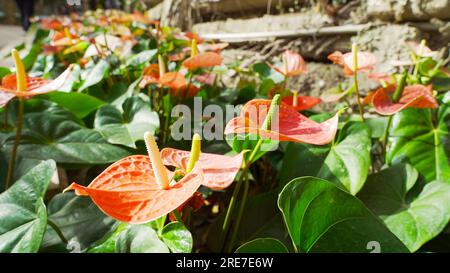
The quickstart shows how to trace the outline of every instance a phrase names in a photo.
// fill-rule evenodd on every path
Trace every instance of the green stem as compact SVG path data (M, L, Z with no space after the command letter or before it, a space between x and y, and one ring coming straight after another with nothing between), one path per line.
M11 157L9 161L8 168L7 176L5 186L5 190L8 189L11 184L13 177L17 152L18 147L21 139L22 126L23 120L24 105L24 101L20 98L19 97L19 101L18 116L17 121L16 134L14 144L11 153Z
M63 243L68 244L68 240L65 237L62 232L59 228L54 222L49 219L47 219L47 222L50 227L52 227L52 228L56 233Z
M357 75L358 65L358 61L357 57L358 49L356 44L353 44L352 53L353 51L353 66L354 72L353 76L358 105L359 111L362 121L365 121L364 114L364 110L363 106L361 102L361 97L358 84Z
M242 169L241 175L238 181L231 197L222 229L222 234L224 234L224 238L226 238L231 222L231 217L233 213L234 207L244 178L248 180L247 172L254 159L259 151L263 141L261 137L252 151L249 157L246 161ZM262 130L269 130L271 126L274 114L277 110L276 107L278 107L280 103L281 97L278 93L273 98L265 120L262 126ZM238 213L233 229L232 234L236 233L239 228L240 218L242 217L242 213ZM242 202L247 199L248 190L243 193ZM232 245L234 244L233 240L229 243ZM224 240L223 245L225 241Z
M389 116L387 124L387 125L384 132L383 137L382 146L384 155L383 153L383 157L384 156L387 154L387 147L389 134L389 130L392 123L393 117L393 115Z
M226 252L228 253L232 252L237 235L242 217L246 204L249 188L249 181L247 173L245 175L244 186L244 190L240 204L235 224L234 224L231 236L231 240L228 242L228 246L226 248Z

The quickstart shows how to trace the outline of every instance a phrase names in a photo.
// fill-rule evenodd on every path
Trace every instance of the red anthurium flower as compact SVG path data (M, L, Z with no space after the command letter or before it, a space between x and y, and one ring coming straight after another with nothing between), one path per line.
M298 96L289 96L282 99L282 102L287 104L291 106L297 110L298 111L303 111L309 109L313 107L321 102L321 99L309 96L300 96L296 95Z
M201 153L197 162L201 166L204 176L203 185L214 190L221 190L227 188L233 181L243 162L243 152L237 155L232 157L221 155L205 153ZM165 148L161 152L164 164L167 165L176 167L184 171L187 169L189 160L191 156L191 152L169 148Z
M353 58L353 53L351 52L344 54L338 51L336 51L328 56L328 59L332 61L336 64L340 65L344 67L344 74L347 76L353 75L354 71ZM372 53L366 52L358 51L357 56L358 62L357 67L357 71L367 72L373 69L376 62L376 57Z
M98 207L106 214L119 221L136 224L148 222L158 218L167 214L178 208L191 198L203 182L203 174L201 168L201 164L195 164L195 167L177 182L173 181L173 173L164 167L162 160L154 139L148 132L145 136L147 148L149 152L149 156L138 155L125 158L115 163L110 166L92 181L90 185L86 187L73 183L66 190L75 190L76 195L84 195L89 196Z
M183 62L184 67L185 67L190 70L194 70L199 68L203 68L217 66L222 64L222 58L220 54L213 52L204 52L206 53L201 53L193 56L187 59Z
M63 86L65 82L70 74L72 69L72 64L59 76L53 80L47 80L42 78L32 77L26 77L26 91L17 91L17 78L16 74L11 74L6 76L2 79L2 83L0 87L0 106L7 105L8 101L15 97L24 98L30 98L37 95L54 91Z
M192 213L197 211L204 205L206 200L205 200L200 192L195 192L193 196L183 204L176 209L180 214L184 222L186 220L183 214L183 209L188 208L192 209ZM176 216L172 213L171 212L169 216L171 221L177 221Z
M432 93L432 86L414 85L405 87L403 91L402 95L397 103L394 103L391 99L390 95L394 93L395 89L395 85L392 85L386 88L380 88L374 93L372 98L372 102L377 113L384 115L392 115L404 109L409 108L438 108L438 104L435 99Z
M139 85L140 88L143 88L149 84L156 83L160 82L159 81L159 65L157 64L151 64L145 68L143 72L143 77Z
M44 18L40 20L42 28L48 30L58 30L63 28L63 23L59 20L55 18Z
M265 130L261 129L264 121L268 113L271 104L271 100L255 99L246 103L242 109L240 116L229 121L225 129L225 134L246 134L250 133L259 135L266 138L283 141L300 142L318 145L326 144L330 142L334 139L338 125L338 114L326 121L319 123L311 120L297 112L296 109L284 103L279 106L278 118L274 118L272 124L276 122L278 128L270 130Z
M288 50L286 50L282 55L283 62L282 67L275 67L270 64L269 65L278 72L285 76L286 77L290 77L299 75L303 74L307 72L306 64L304 60L301 55L295 52Z

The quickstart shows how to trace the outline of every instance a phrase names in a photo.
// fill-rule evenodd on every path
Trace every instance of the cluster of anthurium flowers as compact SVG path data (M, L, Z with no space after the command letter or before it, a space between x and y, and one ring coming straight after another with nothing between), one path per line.
M371 53L358 51L356 45L353 45L353 51L345 54L338 52L334 52L327 57L335 63L342 66L346 76L354 76L354 82L351 88L333 97L332 101L340 99L352 92L356 90L358 104L360 108L360 112L363 118L363 108L362 104L372 104L376 112L381 115L392 115L406 108L437 108L438 106L433 94L431 85L426 85L415 83L413 79L408 79L408 74L406 69L402 75L391 75L384 73L372 73L377 61L375 56ZM364 100L361 100L356 76L358 72L368 73L369 78L379 81L382 86L376 90L368 93ZM431 50L423 44L419 45L413 43L409 43L415 54L417 62L396 62L402 66L416 65L419 59L423 57L431 56ZM408 82L412 83L408 85Z

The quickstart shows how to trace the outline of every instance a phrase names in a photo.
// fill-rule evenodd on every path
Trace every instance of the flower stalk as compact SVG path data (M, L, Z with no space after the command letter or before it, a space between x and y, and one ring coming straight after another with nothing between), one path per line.
M361 117L362 121L364 121L365 120L364 115L364 111L363 106L361 102L361 97L359 89L357 76L358 66L358 47L356 43L354 43L352 44L353 64L353 72L354 84L357 98L357 102L359 110L359 113Z

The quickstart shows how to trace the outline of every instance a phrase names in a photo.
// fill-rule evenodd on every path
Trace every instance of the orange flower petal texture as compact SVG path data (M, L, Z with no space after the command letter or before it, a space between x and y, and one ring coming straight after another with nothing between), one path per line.
M438 104L435 99L432 93L432 86L414 85L405 87L403 91L402 96L397 103L392 102L390 95L394 94L395 88L394 84L386 88L381 88L377 90L374 94L372 98L372 102L374 106L376 112L382 115L392 115L404 109L409 108L438 108Z
M272 130L261 130L262 125L270 107L271 101L262 99L254 99L245 104L241 111L240 117L235 118L229 121L225 129L225 134L249 134L247 133L257 134L264 138L268 138L281 141L286 141L307 143L317 145L323 145L331 142L334 138L336 134L338 125L338 114L331 118L321 123L311 120L299 113L292 107L284 103L279 106L278 119L275 117L272 122Z
M64 191L75 190L76 195L89 196L98 207L107 215L117 220L128 223L136 224L148 222L158 218L176 209L190 199L200 186L203 180L203 174L200 167L196 167L188 174L179 181L171 186L167 189L161 189L156 181L149 157L142 155L138 155L125 158L111 165L92 181L90 185L86 187L73 183ZM169 177L173 177L173 173L167 171Z
M202 169L204 176L203 185L214 190L221 190L226 188L231 185L243 162L243 153L241 153L232 157L222 155L205 153L201 153L197 163ZM191 152L170 148L164 148L161 152L164 164L176 167L186 171Z
M282 99L282 102L287 104L291 106L297 110L298 111L303 111L309 109L313 107L321 102L321 99L309 96L297 96L297 104L295 107L293 104L294 100L294 96L289 96Z
M173 89L180 89L188 85L184 75L178 72L168 72L163 75L163 76L159 78L159 84L166 87Z
M206 53L201 53L187 59L183 62L184 67L185 67L190 70L194 70L199 68L203 68L217 66L222 64L222 58L220 54L213 52L204 52Z
M5 76L2 80L2 84L0 87L0 93L7 93L7 95L3 94L0 98L0 106L3 106L7 104L9 100L15 97L25 98L29 98L37 95L46 93L57 90L59 88L64 85L70 74L72 70L73 66L71 64L67 69L54 80L48 80L40 78L31 77L27 77L27 91L17 91L17 82L16 73Z
M282 67L276 67L270 66L278 72L282 74L286 77L298 76L307 72L306 62L304 60L301 55L295 52L288 50L286 50L283 54L282 58L287 61L285 65L283 62Z
M343 66L344 70L344 74L347 76L353 75L354 71L353 57L353 53L351 52L344 54L338 51L329 54L328 59L341 66ZM359 51L357 54L358 63L357 64L357 71L366 72L372 70L377 61L375 56L372 53Z

